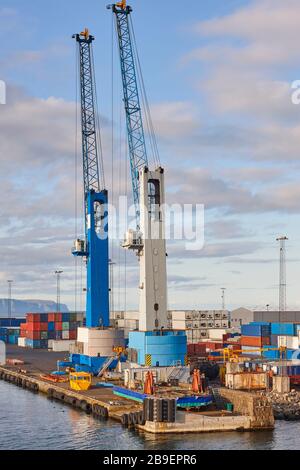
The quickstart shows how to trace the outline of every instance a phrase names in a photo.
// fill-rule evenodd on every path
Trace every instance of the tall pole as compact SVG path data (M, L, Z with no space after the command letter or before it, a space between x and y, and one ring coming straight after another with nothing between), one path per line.
M57 279L57 313L61 312L60 311L60 283L61 275L64 273L62 272L64 271L60 270L55 271L55 272Z
M222 296L222 310L225 311L226 309L225 296L226 288L221 288Z
M9 280L7 281L8 283L8 317L10 321L10 326L11 326L12 308L12 286L13 280Z
M282 237L276 238L279 243L280 247L280 260L279 283L279 316L281 313L286 311L286 249L285 244L288 239L285 235Z

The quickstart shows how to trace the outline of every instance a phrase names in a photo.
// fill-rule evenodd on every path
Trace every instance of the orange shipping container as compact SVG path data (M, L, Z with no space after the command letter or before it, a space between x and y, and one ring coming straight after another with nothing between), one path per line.
M34 314L30 313L26 315L27 322L40 322L40 314Z
M241 339L241 345L244 346L256 347L260 348L265 345L270 345L270 339L269 337L265 337L247 336L242 336Z
M30 331L28 332L26 337L29 339L34 340L39 340L41 336L41 333L38 331Z
M48 316L48 322L55 322L55 318L56 314L54 313L49 313Z

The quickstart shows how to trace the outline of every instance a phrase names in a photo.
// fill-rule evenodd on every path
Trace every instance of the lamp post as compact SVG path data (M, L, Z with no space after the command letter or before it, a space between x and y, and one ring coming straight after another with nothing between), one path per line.
M55 274L57 278L57 313L61 312L60 311L60 284L61 276L63 273L63 271L61 270L57 270L56 269Z
M12 286L13 280L9 280L7 281L8 283L8 317L10 321L10 326L11 326L12 308Z

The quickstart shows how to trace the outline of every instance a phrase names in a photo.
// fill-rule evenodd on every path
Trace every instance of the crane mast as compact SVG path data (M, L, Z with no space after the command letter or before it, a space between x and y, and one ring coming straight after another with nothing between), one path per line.
M140 190L139 173L144 167L148 166L148 162L140 101L134 57L131 33L129 23L129 16L132 11L131 6L126 6L126 2L123 2L107 7L112 8L113 12L116 16L116 21L118 41L120 56L121 71L123 87L124 103L126 115L127 130L130 159L131 176L132 180L133 198L136 209L137 227L139 227L140 207L139 208L140 196Z
M166 260L165 225L164 205L165 201L164 170L160 167L150 172L148 161L137 77L133 45L133 40L129 18L132 10L124 1L106 7L112 10L115 16L118 41L126 118L131 171L133 194L136 209L137 231L128 231L123 247L129 249L137 251L140 268L140 331L149 331L166 329L168 324L167 315L167 283Z
M76 240L72 255L86 258L87 268L86 311L86 326L89 328L102 326L109 327L109 262L107 212L108 194L104 187L104 178L99 165L99 149L97 121L95 75L93 63L92 46L94 39L87 29L83 32L73 36L78 45L80 80L81 113L82 146L83 168L84 196L85 220L85 240Z

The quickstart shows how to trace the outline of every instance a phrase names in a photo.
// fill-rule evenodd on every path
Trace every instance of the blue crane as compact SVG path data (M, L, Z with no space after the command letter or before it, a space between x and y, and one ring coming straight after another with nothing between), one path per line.
M80 78L81 110L82 144L85 218L85 240L76 240L72 255L86 258L87 268L86 311L86 327L91 328L100 326L109 327L109 261L107 209L108 199L108 194L105 188L103 169L99 164L99 126L97 116L95 76L92 46L94 39L86 28L84 32L74 35L78 45Z
M124 100L126 115L127 130L130 158L130 162L133 192L133 197L136 210L137 224L139 227L140 207L139 209L140 196L139 173L143 168L148 167L148 160L145 141L145 137L137 79L131 33L129 22L129 16L132 11L131 7L126 5L126 0L106 7L115 13L119 47Z

